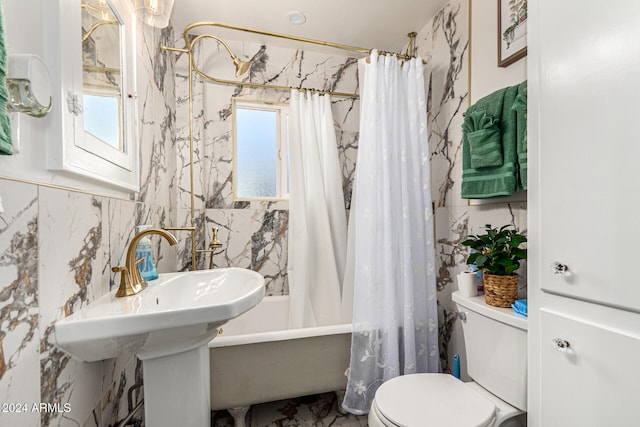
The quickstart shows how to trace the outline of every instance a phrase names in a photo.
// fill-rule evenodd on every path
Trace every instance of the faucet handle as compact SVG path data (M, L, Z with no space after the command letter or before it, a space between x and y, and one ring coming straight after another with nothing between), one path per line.
M218 228L213 226L212 231L212 237L210 242L209 247L210 250L214 250L219 248L223 246L219 239L218 238Z
M121 297L126 296L133 295L130 276L128 270L126 266L117 266L111 268L112 272L121 274L120 279L120 284L118 289L116 293L116 297Z
M212 231L212 236L211 240L209 244L209 269L213 269L213 258L216 250L222 247L223 245L218 238L218 228L213 226Z

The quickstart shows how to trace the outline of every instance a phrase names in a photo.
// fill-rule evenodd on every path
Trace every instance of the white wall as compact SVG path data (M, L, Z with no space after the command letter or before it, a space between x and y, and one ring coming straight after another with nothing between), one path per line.
M48 119L38 119L29 117L25 115L11 114L12 126L18 115L22 125L21 152L13 156L0 156L0 175L34 180L51 183L55 180L51 173L45 171L46 159L46 148L44 144ZM25 53L31 53L43 57L43 51L42 18L39 12L41 0L3 1L3 8L5 24L5 37L8 54Z
M498 67L498 44L497 0L470 0L471 8L471 47L470 51L471 67L471 78L470 99L472 104L481 98L501 88L518 84L527 78L527 60L526 56L507 67Z

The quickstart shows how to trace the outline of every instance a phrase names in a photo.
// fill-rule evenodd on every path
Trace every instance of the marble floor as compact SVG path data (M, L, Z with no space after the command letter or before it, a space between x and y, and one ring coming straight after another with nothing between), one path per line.
M341 414L338 410L338 402L334 393L325 393L316 395L255 405L252 406L247 415L247 427L339 427L367 427L367 416L357 416L349 414ZM226 410L212 412L211 427L233 427L234 423L232 418Z

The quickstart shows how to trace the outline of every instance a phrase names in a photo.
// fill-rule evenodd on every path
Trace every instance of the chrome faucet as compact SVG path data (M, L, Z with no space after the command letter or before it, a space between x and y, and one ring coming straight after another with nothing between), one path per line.
M115 296L120 297L135 295L147 287L147 283L142 277L137 265L145 259L141 258L135 259L136 248L139 241L145 236L151 234L158 234L165 238L171 246L175 245L177 242L176 238L170 233L162 229L154 228L150 228L137 233L132 239L127 249L126 255L125 266L112 267L114 273L121 272L120 286Z

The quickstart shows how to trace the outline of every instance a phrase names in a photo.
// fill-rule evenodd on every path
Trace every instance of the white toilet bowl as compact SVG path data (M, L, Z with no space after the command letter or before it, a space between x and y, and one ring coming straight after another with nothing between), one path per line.
M498 398L475 383L465 383L447 374L413 374L395 378L384 383L377 391L368 418L369 427L501 427L524 425L515 417L524 413Z
M487 304L483 296L469 297L453 292L452 297L460 313L466 351L467 374L476 382L465 383L447 374L414 374L394 378L381 385L376 392L369 415L369 427L524 427L526 423L527 393L527 320L518 316L509 308L494 307Z

